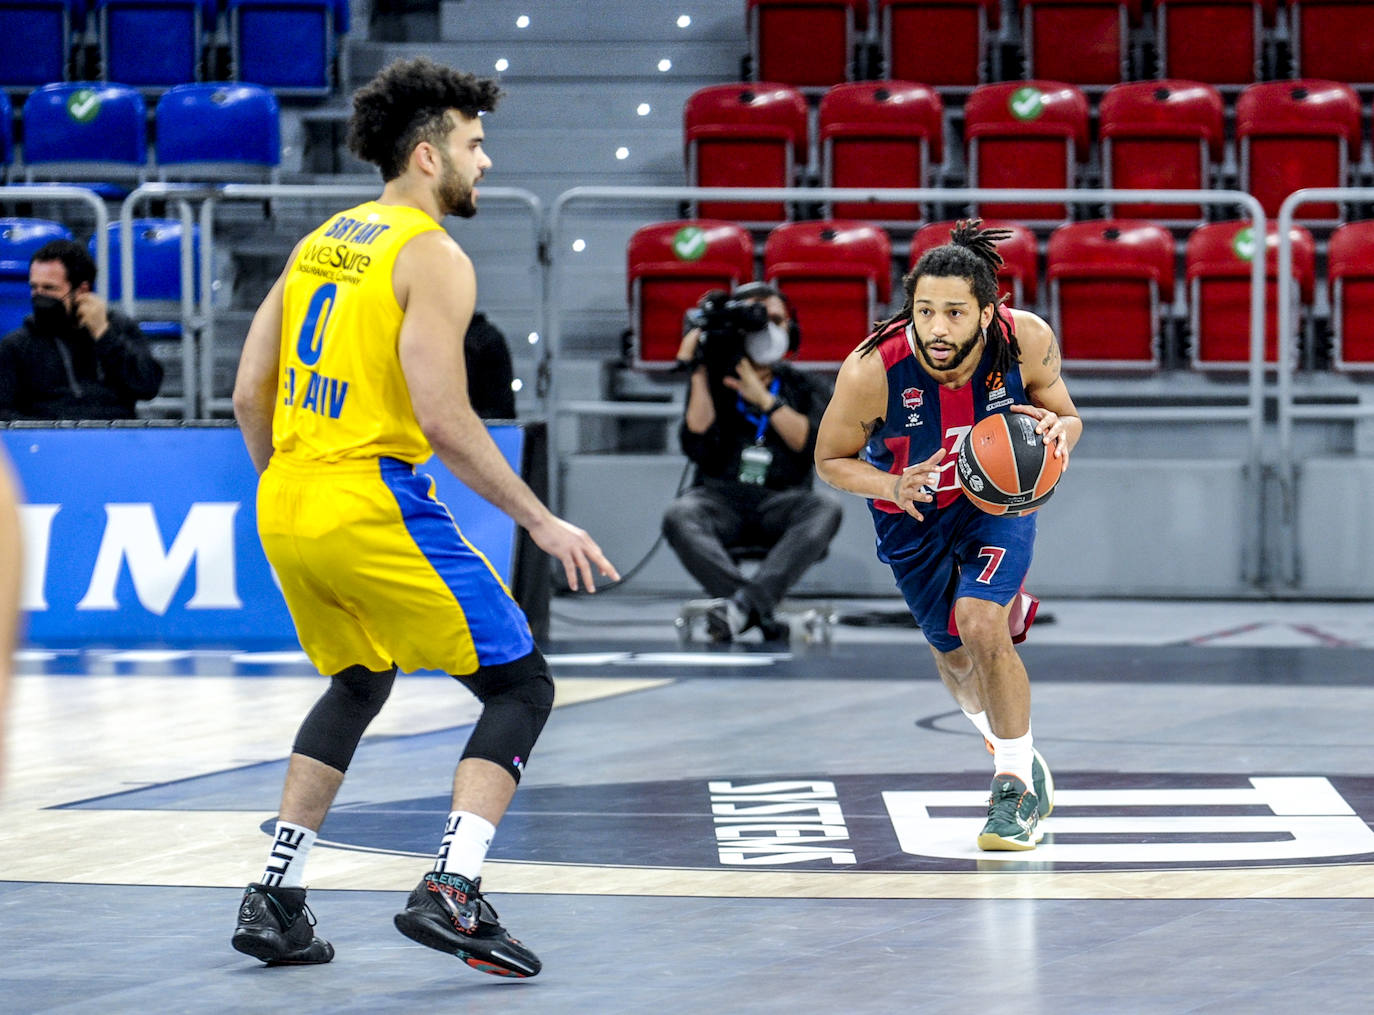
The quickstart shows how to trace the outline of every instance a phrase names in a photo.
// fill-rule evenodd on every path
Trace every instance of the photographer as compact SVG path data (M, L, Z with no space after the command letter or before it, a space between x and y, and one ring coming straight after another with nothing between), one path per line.
M787 626L773 615L779 601L813 563L822 558L842 519L840 506L812 492L814 438L831 393L822 381L783 362L783 357L796 349L800 338L784 297L767 283L749 283L729 294L710 292L687 318L691 326L682 341L677 360L691 375L680 439L685 454L696 465L694 485L670 505L663 520L663 533L688 572L719 602L706 614L708 637L725 643L755 626L767 641L788 637ZM750 546L768 549L752 579L743 574L730 551Z

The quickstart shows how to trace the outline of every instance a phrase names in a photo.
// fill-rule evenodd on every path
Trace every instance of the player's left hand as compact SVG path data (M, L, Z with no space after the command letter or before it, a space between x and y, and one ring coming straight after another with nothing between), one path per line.
M1068 437L1062 418L1054 412L1037 406L1017 404L1010 407L1012 411L1028 415L1038 420L1035 432L1043 436L1044 445L1053 446L1053 456L1063 459L1063 470L1067 469L1069 452Z

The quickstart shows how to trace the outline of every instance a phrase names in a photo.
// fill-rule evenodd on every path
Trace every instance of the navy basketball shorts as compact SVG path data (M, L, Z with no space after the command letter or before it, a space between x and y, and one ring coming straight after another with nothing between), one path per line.
M1032 560L1037 516L993 516L980 511L962 496L921 523L908 515L892 516L893 529L879 554L891 565L897 583L912 614L930 645L945 653L961 646L961 639L950 633L952 609L957 598L975 598L1007 606L1021 589Z

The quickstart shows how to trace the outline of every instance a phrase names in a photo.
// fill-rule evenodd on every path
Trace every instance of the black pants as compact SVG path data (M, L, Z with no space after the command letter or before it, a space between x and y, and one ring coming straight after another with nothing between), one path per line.
M663 519L663 533L686 569L712 597L736 596L764 618L771 615L781 599L813 563L823 557L842 520L841 507L807 489L776 491L739 484L697 486L670 504ZM749 546L770 547L752 578L747 578L732 558L728 549Z

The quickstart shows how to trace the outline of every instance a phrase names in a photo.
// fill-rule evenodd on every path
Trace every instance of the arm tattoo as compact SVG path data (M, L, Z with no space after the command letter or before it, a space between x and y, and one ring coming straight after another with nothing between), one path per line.
M1045 366L1057 365L1060 357L1057 342L1052 336L1050 343L1042 363Z

